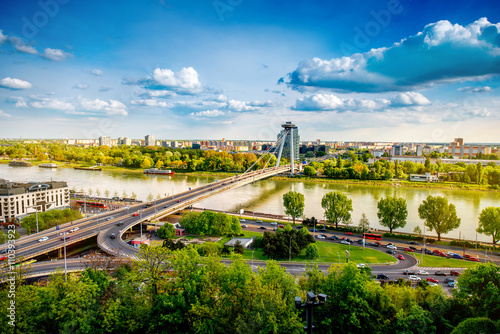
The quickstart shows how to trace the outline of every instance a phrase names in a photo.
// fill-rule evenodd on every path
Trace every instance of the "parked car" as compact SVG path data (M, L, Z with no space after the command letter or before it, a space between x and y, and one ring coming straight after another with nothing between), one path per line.
M242 229L243 228L247 228L247 225L245 224L241 224Z
M442 252L440 250L436 249L431 252L435 255L438 255Z
M408 276L409 280L414 281L421 281L421 278L415 275L410 275Z
M395 255L395 251L391 249L387 249L389 250L386 250L386 253L393 255Z
M431 250L427 249L423 249L425 254L429 255L433 255L433 252Z
M359 264L357 264L357 268L364 268L366 265L367 264L361 263Z
M450 256L442 252L440 253L439 254L440 257L444 257L448 258Z
M437 279L430 277L429 276L426 280L429 282L435 283L439 283L439 281Z
M353 242L354 244L354 240L350 239L351 238L346 238L346 240L352 244Z
M413 246L410 246L408 247L414 251L417 251L417 248Z
M447 274L441 271L436 271L435 274L437 276L447 276Z
M417 274L420 275L429 275L429 273L428 272L423 270L419 270Z
M79 230L79 227L75 227L69 230L70 234L71 233L75 232Z
M455 288L457 282L455 281L451 281L447 283L449 287L454 288Z
M49 240L49 238L50 237L47 236L43 237L38 240L39 242L43 242Z
M389 279L389 276L388 276L384 274L378 274L377 277L377 279Z
M454 254L452 257L456 259L463 259L463 257L462 256L458 254Z
M345 232L345 235L353 235L353 233L349 231L350 232Z
M407 275L415 275L414 271L406 270L402 272L404 273L402 274Z
M398 259L402 260L406 260L405 259L403 255L398 255Z
M461 275L461 273L455 270L451 270L450 273L451 276L457 276Z
M310 232L317 232L317 229L309 229Z
M333 240L337 240L340 238L338 236L334 235L331 236L327 239Z
M471 256L472 255L466 254L465 253L463 257L466 259L469 259Z
M412 249L408 247L404 248L404 251L411 252L413 252L413 249Z
M350 245L350 242L346 240L343 240L339 243L343 244Z

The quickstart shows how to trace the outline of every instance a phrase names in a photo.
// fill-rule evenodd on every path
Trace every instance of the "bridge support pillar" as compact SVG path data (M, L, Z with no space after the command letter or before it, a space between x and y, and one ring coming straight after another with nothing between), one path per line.
M63 256L63 250L64 249L60 248L58 250L58 258L64 257Z

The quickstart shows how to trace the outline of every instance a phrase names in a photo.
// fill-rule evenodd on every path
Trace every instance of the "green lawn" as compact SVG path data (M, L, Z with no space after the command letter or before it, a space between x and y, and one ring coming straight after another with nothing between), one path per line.
M423 267L438 267L461 268L467 268L474 267L478 262L467 261L456 259L451 259L430 255L423 255L423 261L424 262L420 263L421 258L421 254L411 254L416 256L419 261L418 266Z

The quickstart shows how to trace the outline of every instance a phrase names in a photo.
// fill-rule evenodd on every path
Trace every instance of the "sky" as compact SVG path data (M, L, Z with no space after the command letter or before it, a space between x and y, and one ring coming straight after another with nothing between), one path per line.
M144 0L140 1L4 0L0 6L0 138L69 138L96 139L100 136L141 138L150 133L158 139L271 140L276 138L283 122L290 121L297 125L302 140L405 142L449 142L461 136L467 142L500 143L500 2L476 0L301 1L221 0Z

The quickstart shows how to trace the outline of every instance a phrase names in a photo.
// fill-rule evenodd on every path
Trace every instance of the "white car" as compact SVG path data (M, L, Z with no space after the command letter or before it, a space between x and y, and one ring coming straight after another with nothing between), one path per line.
M323 235L319 235L315 238L320 239L325 239L327 238Z
M429 273L423 270L419 270L417 274L420 275L429 275Z
M363 263L359 263L361 264L357 264L357 268L364 268L366 265Z
M243 228L247 228L247 225L245 224L241 224L242 229Z
M390 249L397 250L397 247L394 245L390 244L390 246L388 243L387 248Z
M271 225L277 225L277 222L271 222Z
M42 242L49 240L49 237L47 236L43 237L37 241Z
M428 285L431 286L438 286L438 283L429 282Z
M343 240L339 243L343 244L350 245L350 242L346 240Z
M408 276L409 280L414 281L421 281L421 278L417 276L413 275L410 275Z
M75 228L70 229L69 233L70 231L70 233L75 232L79 230L79 227L73 227Z

